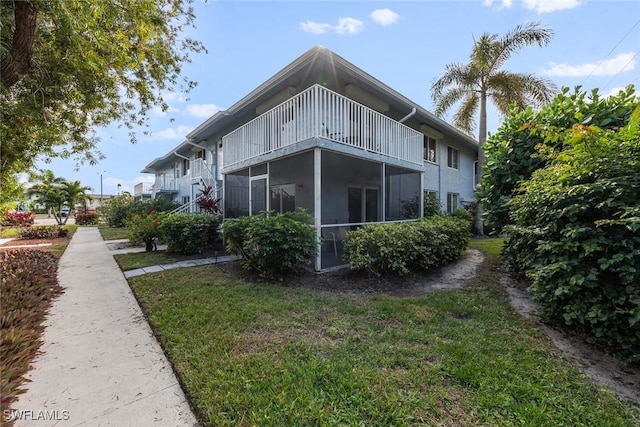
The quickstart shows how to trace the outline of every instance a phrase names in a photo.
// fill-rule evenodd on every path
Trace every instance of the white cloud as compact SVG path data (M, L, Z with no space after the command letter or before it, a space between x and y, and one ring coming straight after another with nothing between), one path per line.
M329 24L322 23L318 23L311 21L307 21L299 24L301 29L306 32L309 32L315 34L323 34L331 30L332 26Z
M595 76L606 76L615 75L623 71L630 71L635 69L636 60L633 52L618 54L616 57L596 63L586 63L578 65L572 65L565 63L558 63L551 62L543 72L548 75L552 76L569 77L580 77L592 75Z
M326 23L319 23L312 21L306 21L299 24L301 29L306 32L309 32L315 34L323 34L329 32L333 32L337 34L357 34L364 30L364 24L362 21L349 17L340 17L336 26Z
M169 113L179 112L180 110L176 108L172 107L169 107L166 111L162 111L162 108L159 106L154 106L151 111L152 114L156 116L163 117L167 115Z
M614 87L610 91L600 94L604 97L616 96L618 95L620 91L625 91L626 88L624 87Z
M496 7L498 8L496 9L510 8L512 5L512 0L501 0L499 1L500 5ZM494 0L483 0L483 5L490 7L492 7L494 2Z
M185 113L192 116L200 118L208 118L214 115L214 114L219 111L223 109L213 104L192 104L187 106L184 110Z
M582 4L580 0L524 0L524 4L525 8L529 10L533 10L539 14L554 12L555 11L571 9L578 7Z
M165 102L177 101L178 102L186 102L187 98L185 94L180 92L168 91L162 91L160 94Z
M134 193L134 189L137 184L145 182L148 183L154 183L155 177L151 175L141 175L131 179L123 179L112 177L104 177L103 184L103 188L104 194L116 193L119 183L121 185L120 190L122 192L128 192L132 194ZM94 194L99 194L100 190L99 187L96 189L92 189ZM107 191L106 188L111 188L116 189L115 191L113 190Z
M185 139L187 134L191 132L195 128L191 127L182 125L175 128L168 128L155 132L156 131L151 132L149 139L154 140L177 140L179 141Z
M584 1L582 0L522 0L522 6L529 10L533 10L539 14L554 12L555 11L571 9L581 6ZM491 7L496 3L496 8L499 10L505 8L510 8L513 4L513 0L483 0L483 5Z
M376 23L383 26L388 26L397 23L400 17L397 13L387 8L383 9L378 9L373 11L370 15L371 19Z
M364 24L362 21L349 17L344 18L340 17L338 23L335 28L335 32L338 34L356 34L361 32L364 28Z

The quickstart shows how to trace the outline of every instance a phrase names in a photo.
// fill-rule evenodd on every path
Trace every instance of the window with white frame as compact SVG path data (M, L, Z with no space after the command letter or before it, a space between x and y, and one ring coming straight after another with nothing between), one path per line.
M447 213L451 213L459 207L459 194L455 193L447 193Z
M182 162L182 175L184 176L190 173L189 172L190 163L189 159L183 159Z
M455 169L459 169L459 150L456 149L452 147L448 147L447 159L447 163L448 167Z
M431 136L425 135L423 136L424 154L424 160L433 163L437 163L436 158L437 140Z

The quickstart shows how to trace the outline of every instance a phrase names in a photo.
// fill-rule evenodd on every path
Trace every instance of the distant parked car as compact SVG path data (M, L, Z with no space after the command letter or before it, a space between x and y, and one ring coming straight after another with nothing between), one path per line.
M60 212L59 215L61 217L65 217L69 216L70 212L70 208L65 206L66 207L62 207Z

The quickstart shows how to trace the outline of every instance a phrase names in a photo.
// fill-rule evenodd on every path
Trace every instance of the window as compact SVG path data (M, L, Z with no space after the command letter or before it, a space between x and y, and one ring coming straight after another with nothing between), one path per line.
M190 196L183 196L182 198L182 202L183 206L184 204L188 204L190 201Z
M188 174L189 174L189 170L190 162L188 159L183 159L182 162L182 175L184 176Z
M451 214L454 210L458 209L459 198L459 194L455 193L447 193L447 212Z
M455 169L459 169L459 151L456 149L452 147L448 147L447 160L448 167Z
M424 160L429 162L436 163L436 152L437 140L429 136L424 135L423 139L424 149Z

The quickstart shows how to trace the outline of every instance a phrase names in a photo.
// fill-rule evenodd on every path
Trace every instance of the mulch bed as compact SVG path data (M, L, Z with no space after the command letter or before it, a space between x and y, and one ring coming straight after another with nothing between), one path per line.
M21 239L17 238L0 245L0 250L4 250L11 249L16 246L28 246L41 245L51 243L51 245L54 245L62 243L68 243L71 238L66 236L65 238L45 239Z

